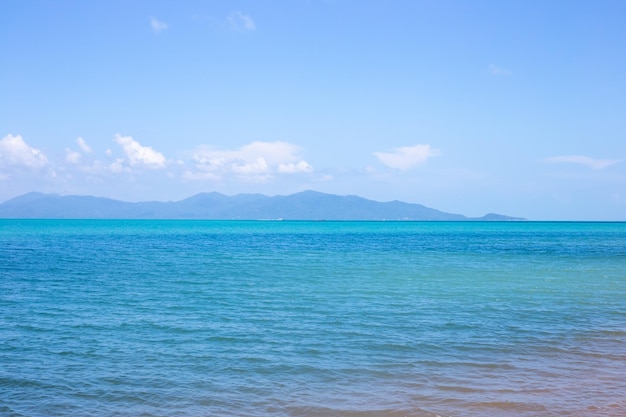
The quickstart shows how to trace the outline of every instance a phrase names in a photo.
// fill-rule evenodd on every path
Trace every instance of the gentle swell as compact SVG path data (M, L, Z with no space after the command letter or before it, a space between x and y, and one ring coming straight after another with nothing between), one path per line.
M296 417L573 416L626 416L626 244L626 223L429 223L124 221L0 221L0 416L292 416Z

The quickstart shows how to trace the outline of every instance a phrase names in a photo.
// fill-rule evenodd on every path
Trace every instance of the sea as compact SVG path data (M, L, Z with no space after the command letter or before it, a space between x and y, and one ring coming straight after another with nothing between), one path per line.
M0 416L169 416L420 417L537 416L626 416L626 223L546 222L354 222L142 220L4 220L0 220Z

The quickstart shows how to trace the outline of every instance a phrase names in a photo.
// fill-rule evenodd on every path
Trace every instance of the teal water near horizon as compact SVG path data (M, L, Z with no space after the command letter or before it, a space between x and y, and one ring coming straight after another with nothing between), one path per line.
M0 416L281 416L324 417L545 416L625 416L626 409L626 223L476 222L328 222L109 220L0 220Z

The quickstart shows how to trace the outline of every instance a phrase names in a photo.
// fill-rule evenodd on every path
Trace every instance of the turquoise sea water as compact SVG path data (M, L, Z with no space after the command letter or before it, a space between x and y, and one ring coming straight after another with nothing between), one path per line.
M0 220L0 416L325 416L358 417L381 416L626 416L626 223L267 222L68 220Z

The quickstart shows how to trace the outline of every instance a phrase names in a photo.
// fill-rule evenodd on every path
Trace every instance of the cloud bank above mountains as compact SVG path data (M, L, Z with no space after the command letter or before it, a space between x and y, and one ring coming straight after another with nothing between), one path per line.
M5 191L0 200L31 191L55 192L65 194L94 194L133 201L154 199L159 200L175 199L198 192L217 190L228 194L243 193L285 194L311 189L340 194L357 194L380 200L399 199L437 204L433 196L455 193L468 196L472 199L486 198L513 190L520 194L516 201L529 197L539 199L547 196L563 205L570 205L569 190L561 184L593 184L597 181L620 181L620 167L624 159L595 158L583 155L563 155L527 160L528 173L538 170L534 177L513 187L510 179L497 177L486 169L482 171L453 166L454 149L443 150L428 143L361 151L361 167L328 164L324 153L316 153L288 141L255 141L236 147L227 148L202 143L190 149L170 150L169 154L129 135L115 134L107 141L89 141L80 135L58 150L33 145L21 135L8 134L0 139L0 183ZM356 148L354 154L328 154L332 162L355 160ZM611 197L617 206L623 204L621 194ZM514 204L500 210L516 213ZM481 187L487 190L477 197ZM519 215L528 215L525 209Z
M0 177L6 179L28 172L32 175L47 175L56 176L62 173L75 172L93 175L106 174L139 173L143 171L167 170L170 176L175 176L186 181L218 181L228 177L241 181L266 182L283 175L317 175L316 171L311 163L303 157L303 149L295 144L282 141L256 141L231 149L222 149L203 144L190 151L182 151L178 157L169 157L151 146L145 145L132 137L119 134L115 134L112 141L118 147L109 147L99 155L83 137L77 137L72 145L65 148L64 156L57 159L49 157L41 150L31 145L20 135L9 134L0 139ZM404 172L418 167L431 158L440 155L440 151L426 144L418 144L411 146L399 147L387 152L371 152L381 163L379 169L389 169Z
M271 179L272 175L283 174L314 173L313 167L300 156L301 149L297 146L286 142L265 142L257 141L232 150L214 149L204 144L189 152L191 156L188 160L168 158L161 152L150 146L144 145L132 137L115 134L113 141L120 147L115 151L109 148L101 155L97 155L83 137L78 137L75 141L76 147L65 147L65 157L56 161L49 158L43 151L28 144L21 135L10 134L0 139L0 171L4 179L27 170L34 174L47 167L53 173L75 169L82 172L97 173L110 173L137 172L143 170L158 170L182 168L181 178L189 180L216 180L231 174L242 179L249 177L256 179Z
M66 147L64 158L56 159L48 157L42 150L30 145L21 135L9 134L0 139L0 178L5 179L28 172L35 174L46 173L55 177L57 173L73 169L87 173L126 173L163 170L177 171L180 179L195 181L216 181L230 176L243 181L271 181L275 176L298 174L315 175L316 171L313 165L302 156L304 150L299 146L285 141L256 141L231 149L222 149L203 144L190 151L181 151L182 157L168 157L152 147L141 143L131 136L115 134L112 141L118 148L108 148L99 156L83 137L77 137L73 146ZM442 151L426 143L394 148L390 150L370 152L381 163L378 168L370 166L365 172L376 172L386 168L400 173L416 169L433 158L442 156ZM602 159L581 155L563 155L544 158L544 162L551 164L574 164L598 171L622 162L622 159Z

